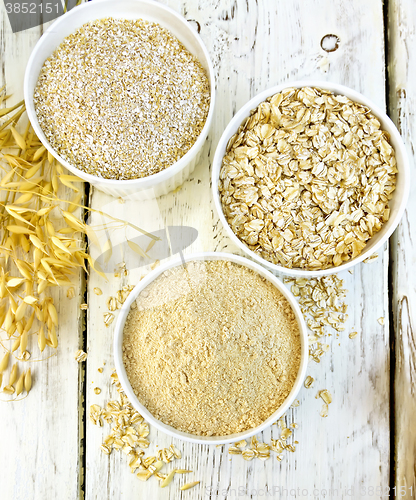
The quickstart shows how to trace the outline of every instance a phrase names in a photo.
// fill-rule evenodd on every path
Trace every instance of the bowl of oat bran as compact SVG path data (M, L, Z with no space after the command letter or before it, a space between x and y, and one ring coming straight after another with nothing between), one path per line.
M155 269L136 286L121 309L115 328L114 351L116 369L123 389L134 407L154 426L170 435L187 441L208 444L223 444L250 437L274 423L292 404L305 377L308 357L308 343L305 322L294 296L276 277L256 263L232 254L214 252L186 256L184 265L177 259Z
M220 140L214 158L212 172L212 185L214 201L218 215L228 235L239 248L252 258L271 269L295 276L321 276L348 269L373 255L390 237L403 215L409 192L409 165L405 147L398 131L388 116L365 96L344 86L329 82L313 81L298 81L277 86L258 94L240 109L229 123Z
M145 0L96 0L77 7L62 16L51 25L36 44L26 68L24 90L27 112L35 132L43 144L54 157L69 170L98 189L117 197L143 199L163 195L181 185L195 167L212 121L215 98L215 86L213 68L207 50L195 29L181 16L173 10L157 2Z

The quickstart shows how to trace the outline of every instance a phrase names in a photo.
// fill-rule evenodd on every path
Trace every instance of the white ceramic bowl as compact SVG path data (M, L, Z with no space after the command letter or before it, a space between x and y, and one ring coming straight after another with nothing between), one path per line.
M271 269L293 276L312 277L321 276L340 272L350 268L359 263L371 255L385 243L397 226L404 212L409 193L410 179L410 171L408 159L405 147L397 128L386 114L370 100L361 94L345 86L333 83L321 81L295 81L276 86L262 92L245 104L236 114L229 123L221 137L217 147L212 166L212 184L214 204L220 219L227 233L231 239L245 254ZM391 210L388 222L383 225L380 231L371 238L360 255L337 267L332 267L328 269L310 271L297 268L288 268L269 262L251 250L235 235L224 216L218 188L218 184L222 161L228 141L237 131L244 119L249 116L251 110L255 108L269 97L289 87L299 88L304 87L317 87L347 96L352 100L367 106L379 120L383 129L389 133L391 144L395 150L398 170L396 189L389 204Z
M123 361L122 349L124 325L132 303L136 299L140 292L166 270L181 265L181 260L178 258L159 267L147 275L132 291L121 309L115 326L114 355L116 370L123 389L134 407L148 422L160 430L172 436L191 442L203 444L224 444L247 438L262 431L273 423L285 413L294 400L302 385L306 374L308 359L308 338L306 326L304 319L296 300L290 291L276 277L259 265L245 258L233 254L216 252L211 252L190 255L185 257L186 262L198 260L210 261L215 260L227 260L244 266L256 272L261 276L269 281L285 296L292 308L299 326L301 339L301 361L298 374L294 385L289 395L282 406L260 425L247 431L225 436L199 436L177 430L173 427L163 423L152 415L140 402L134 393L128 378Z
M29 119L37 135L42 143L55 158L70 171L98 189L114 196L133 199L147 199L165 194L181 185L195 168L210 127L212 120L215 101L215 85L213 68L207 50L198 34L186 20L173 10L157 2L149 0L95 0L75 8L62 16L50 26L37 43L29 59L25 73L24 86L24 96ZM50 145L38 123L33 101L33 95L40 71L45 61L65 38L88 21L99 19L107 17L133 19L140 18L157 23L171 31L198 60L206 71L210 82L211 103L205 125L200 135L190 150L177 162L163 171L147 177L133 180L120 180L104 179L84 172L73 166L61 157Z

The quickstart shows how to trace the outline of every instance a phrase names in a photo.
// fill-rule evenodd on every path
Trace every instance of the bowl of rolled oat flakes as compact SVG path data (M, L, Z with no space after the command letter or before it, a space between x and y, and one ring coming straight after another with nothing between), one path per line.
M389 238L397 226L404 211L409 192L409 165L405 147L398 131L388 116L365 96L342 85L317 81L299 81L268 89L252 99L237 112L222 135L215 154L212 171L212 183L214 202L221 221L229 237L246 254L271 269L295 276L321 276L345 270L372 256Z
M71 172L100 190L117 197L137 199L144 199L162 195L179 187L195 168L212 121L215 96L215 86L213 68L207 50L195 29L182 17L173 10L157 2L145 0L95 0L73 9L56 20L39 40L30 57L25 74L24 89L27 112L35 132L49 152Z
M170 435L192 442L207 444L222 444L245 439L263 430L278 420L294 401L305 377L308 359L308 342L305 322L296 300L290 291L273 275L257 263L233 254L213 252L186 256L184 260L175 259L157 268L144 278L131 293L121 309L115 328L114 351L115 365L122 387L135 409L156 427Z

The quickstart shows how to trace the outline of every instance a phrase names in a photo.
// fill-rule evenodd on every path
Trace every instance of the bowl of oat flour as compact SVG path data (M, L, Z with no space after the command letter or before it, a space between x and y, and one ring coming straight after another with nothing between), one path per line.
M115 329L114 351L116 368L122 387L135 409L160 430L187 441L208 444L222 444L245 439L263 430L280 418L293 402L305 377L308 357L308 344L305 322L295 298L279 280L261 266L240 256L215 252L187 256L184 261L174 260L154 270L135 287L120 312Z
M78 6L62 16L49 27L34 48L26 69L24 84L25 103L29 118L35 132L48 151L67 169L100 190L117 197L136 199L146 199L165 194L181 185L195 167L206 139L212 119L215 99L215 86L213 69L207 50L198 34L187 20L171 9L157 2L146 0L96 0Z

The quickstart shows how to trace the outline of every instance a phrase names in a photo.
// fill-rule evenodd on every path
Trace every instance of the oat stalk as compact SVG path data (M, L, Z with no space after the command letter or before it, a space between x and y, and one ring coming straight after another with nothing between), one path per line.
M82 192L75 183L81 181L78 177L65 174L63 168L52 156L40 142L28 121L22 127L19 122L25 110L24 100L15 105L0 111L0 158L0 167L3 171L0 188L4 195L0 201L0 328L4 331L11 347L5 351L12 354L18 362L15 366L15 374L21 362L28 361L31 357L32 344L29 340L32 334L36 336L40 354L47 348L54 350L58 347L57 331L59 320L53 299L48 294L51 287L69 286L81 267L86 271L90 268L106 278L98 263L94 261L88 252L87 237L90 245L99 244L95 231L81 219L72 214L79 208L86 213L94 212L124 227L130 227L152 239L158 239L135 225L81 204ZM31 372L19 370L18 386L14 387L14 379L2 391L11 396L19 396L24 390L28 393L32 386ZM67 187L75 193L72 199L59 196L60 187ZM3 103L9 96L3 94L0 99Z

